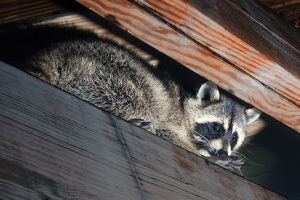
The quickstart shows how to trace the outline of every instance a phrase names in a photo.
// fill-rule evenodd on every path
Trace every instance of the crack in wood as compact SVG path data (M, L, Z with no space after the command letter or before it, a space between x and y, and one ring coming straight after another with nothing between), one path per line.
M131 171L132 171L135 182L141 193L141 199L143 200L147 200L147 198L145 192L143 188L136 168L132 157L130 153L129 149L122 131L121 130L116 119L112 115L108 114L107 115L111 122L113 127L115 128L115 132L117 137L118 137L123 149L124 149L124 155L125 155L130 166Z

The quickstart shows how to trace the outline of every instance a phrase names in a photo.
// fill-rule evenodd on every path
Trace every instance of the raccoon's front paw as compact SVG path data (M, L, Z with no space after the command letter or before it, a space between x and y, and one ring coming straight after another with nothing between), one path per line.
M149 122L146 122L142 119L132 119L128 121L135 125L140 127L148 131L150 131L151 125L153 123Z
M238 156L216 156L214 157L208 157L208 160L220 166L230 170L235 169L240 169L244 163L246 159Z

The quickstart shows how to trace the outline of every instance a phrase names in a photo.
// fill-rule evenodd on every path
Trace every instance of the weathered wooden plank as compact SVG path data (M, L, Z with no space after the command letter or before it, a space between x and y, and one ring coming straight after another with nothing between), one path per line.
M11 0L0 0L0 24L4 24L21 21L26 20L31 20L44 17L46 16L50 16L55 13L61 13L76 9L81 8L80 4L76 4L70 0L61 1L57 0L36 0L38 1L28 0L17 1Z
M172 28L168 24L163 22L155 17L155 13L150 14L137 6L125 0L104 0L100 1L94 0L77 0L81 3L92 9L100 15L112 21L135 36L171 57L202 76L214 82L221 87L237 96L247 102L257 107L268 114L299 132L300 132L300 111L297 105L263 84L257 79L251 76L225 60L214 52L208 51L207 47L200 45L192 39ZM167 9L174 10L175 6Z
M0 176L0 197L6 199L178 199L182 200L187 199L282 199L284 198L217 166L207 163L203 159L141 129L133 126L118 118L110 115L85 102L1 62L0 63Z
M260 0L262 3L274 10L286 19L292 22L296 20L300 20L300 1L298 0Z
M246 72L263 83L299 106L300 102L299 93L300 95L300 79L293 75L247 44L226 30L211 19L207 17L191 6L183 1L176 1L176 6L174 6L174 2L163 0L156 1L154 0L142 0L137 2L145 8L152 11L167 22L195 40ZM176 7L176 9L164 9L167 8L172 8ZM285 80L283 81L277 81L279 80Z
M119 144L119 139L112 129L108 118L103 123L106 114L70 95L49 86L44 83L1 63L0 98L0 172L1 184L6 186L0 188L0 198L19 199L25 198L33 199L37 196L41 199L100 199L140 199L140 193L124 152L123 146Z
M249 44L262 53L273 60L281 66L298 77L300 77L300 60L298 59L300 55L300 33L290 24L263 6L256 0L252 1L234 0L213 1L207 0L198 1L196 0L188 0L186 1L209 17L240 38L244 41Z

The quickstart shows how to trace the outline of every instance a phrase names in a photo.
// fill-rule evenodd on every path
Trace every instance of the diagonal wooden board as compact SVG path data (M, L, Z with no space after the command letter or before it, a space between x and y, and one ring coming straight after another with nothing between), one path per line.
M111 21L120 27L199 74L204 77L212 81L222 88L228 91L243 100L253 105L269 115L299 132L300 132L300 122L299 91L300 79L292 74L233 35L224 30L213 21L202 14L184 1L174 1L170 3L166 0L159 1L155 0L150 1L144 0L139 1L129 0L76 0L80 3L91 9L103 17Z
M141 129L103 111L75 97L22 72L0 61L0 183L0 197L6 199L150 199L229 199L285 199L280 196L235 174L207 162L203 159Z

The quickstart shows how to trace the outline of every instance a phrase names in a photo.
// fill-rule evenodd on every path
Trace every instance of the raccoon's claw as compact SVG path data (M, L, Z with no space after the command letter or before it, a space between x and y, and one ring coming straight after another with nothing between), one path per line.
M230 159L231 157L231 162L230 162L228 167L230 168L228 169L240 169L245 162L245 158L244 158L237 156L231 156Z
M245 159L241 157L237 156L219 156L217 157L209 157L208 160L218 165L227 169L240 169L244 163L245 161Z
M142 128L148 131L150 131L150 130L152 123L150 122L142 122L140 126Z
M149 122L146 122L142 119L132 119L128 121L135 125L140 127L148 131L150 131L151 125L153 123Z
M129 122L137 126L140 126L143 121L144 123L144 120L140 119L132 119L130 120L129 121Z

